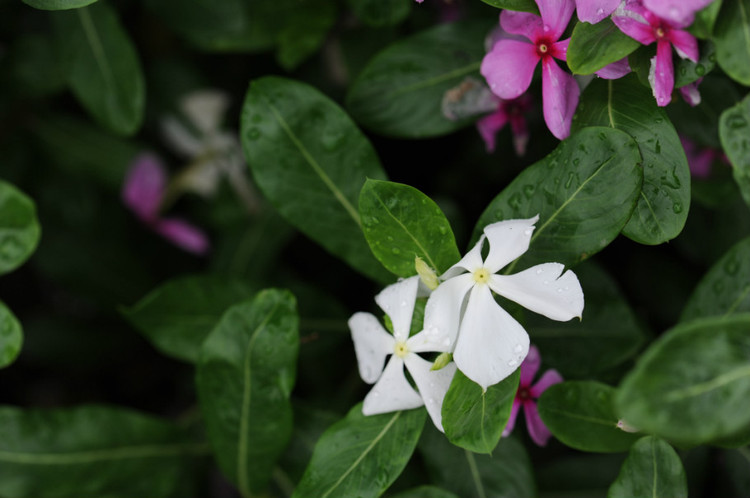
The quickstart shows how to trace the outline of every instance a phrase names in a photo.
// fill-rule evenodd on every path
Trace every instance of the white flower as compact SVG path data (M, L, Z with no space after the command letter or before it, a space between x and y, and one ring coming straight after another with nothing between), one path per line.
M484 389L499 382L515 371L529 351L529 336L521 325L496 303L492 291L533 311L555 320L564 321L581 316L584 304L583 292L575 274L569 270L563 274L564 265L557 263L540 264L513 275L497 275L498 271L527 251L538 215L530 219L503 221L488 225L479 241L463 258L440 277L445 281L431 294L426 307L424 325L425 331L433 340L455 342L454 360L459 370ZM489 251L486 260L482 261L482 249L486 238L489 242Z
M419 285L419 277L415 276L400 281L387 287L375 297L376 302L390 318L393 326L393 335L389 334L373 314L362 312L355 313L348 322L351 330L361 377L366 382L371 384L377 382L364 399L363 414L370 415L425 406L436 427L442 431L441 412L442 403L456 369L455 363L451 363L439 370L431 371L432 363L420 357L417 353L426 352L448 352L453 344L436 343L423 331L408 337ZM420 392L415 391L404 375L404 364ZM388 354L392 355L384 369L385 358Z

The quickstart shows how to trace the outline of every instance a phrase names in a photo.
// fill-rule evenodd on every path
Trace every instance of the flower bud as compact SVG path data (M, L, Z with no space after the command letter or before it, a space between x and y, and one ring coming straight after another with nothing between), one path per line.
M421 281L431 290L435 290L439 285L439 281L437 276L434 270L427 265L419 256L415 256L415 267L417 272L420 277Z

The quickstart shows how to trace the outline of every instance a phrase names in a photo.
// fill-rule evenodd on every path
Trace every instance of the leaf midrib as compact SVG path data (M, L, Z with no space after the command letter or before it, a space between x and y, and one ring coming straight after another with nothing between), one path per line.
M327 498L345 479L360 463L364 458L386 434L390 428L401 415L401 411L395 413L391 419L383 428L372 441L352 464L339 478L320 498Z
M663 398L665 402L674 402L681 401L685 399L702 395L745 377L750 377L750 365L744 367L736 368L717 376L712 379L666 393Z
M474 72L479 69L481 65L481 61L477 61L452 70L446 73L441 74L394 90L386 95L389 97L397 97L404 94L432 86L457 77Z
M114 88L115 79L107 60L106 55L95 25L92 19L88 8L79 8L77 12L87 40L104 80L105 85L109 88Z
M4 451L0 451L0 461L19 464L38 465L68 465L96 463L108 460L119 460L145 458L154 458L176 456L184 454L207 454L211 451L208 443L187 443L185 444L175 444L128 446L99 450L81 451L61 453L39 453Z
M277 108L267 99L261 96L279 124L313 170L359 227L361 228L362 226L359 214L335 183L334 183L296 135Z

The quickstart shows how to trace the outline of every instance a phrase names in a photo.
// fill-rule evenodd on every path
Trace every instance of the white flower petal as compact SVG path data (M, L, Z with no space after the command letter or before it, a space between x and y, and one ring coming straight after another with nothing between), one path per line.
M362 312L357 312L348 321L351 332L356 354L360 376L366 382L371 384L378 380L382 371L386 356L394 352L395 340L382 326L373 314Z
M423 405L422 397L411 387L404 374L403 369L404 361L400 358L393 356L386 366L381 377L365 398L362 411L364 415L369 415L416 408Z
M162 133L166 142L176 152L188 158L196 157L203 151L204 147L202 141L196 137L177 119L173 116L167 116L161 122Z
M423 330L409 338L406 342L408 351L416 353L429 352L451 352L455 346L455 340L448 335L444 334L429 334Z
M415 351L450 351L455 343L459 328L460 315L466 294L474 284L474 280L471 274L463 274L445 281L433 291L428 300L425 308L424 325L423 332L426 336L425 342L421 345L415 345ZM429 347L440 347L440 345L448 349L425 349Z
M495 302L488 286L478 285L472 289L462 321L454 356L454 360L459 370L484 389L501 381L516 370L529 352L529 337L523 327Z
M491 273L495 273L527 251L529 247L530 240L534 230L534 224L539 219L538 215L532 218L508 220L490 224L483 229L490 245L489 252L484 265Z
M557 263L546 263L535 266L516 274L507 276L497 275L492 275L489 285L491 289L500 295L513 301L537 313L558 321L566 321L576 317L581 317L584 305L584 297L582 289L576 275L569 270L563 274L564 265Z
M190 93L183 97L180 105L183 112L190 121L202 134L207 135L219 129L225 113L229 104L229 97L223 92L212 90L198 90Z
M455 264L440 276L441 280L445 280L453 278L460 274L464 271L472 272L484 266L481 254L485 237L483 234L475 245L459 262Z
M376 302L380 307L390 318L393 325L394 332L394 336L397 341L404 341L409 337L409 333L417 292L419 280L419 276L414 276L409 278L401 280L384 288L375 298Z
M405 364L416 384L418 388L427 410L435 426L443 433L441 410L444 398L452 380L456 370L456 363L451 363L439 370L431 371L432 362L427 361L415 354L409 354L405 359Z

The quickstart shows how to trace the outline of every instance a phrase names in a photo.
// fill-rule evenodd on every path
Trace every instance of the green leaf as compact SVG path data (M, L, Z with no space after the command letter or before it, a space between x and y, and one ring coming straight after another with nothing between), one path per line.
M0 407L0 495L9 498L38 498L72 496L83 498L107 496L138 496L161 497L171 496L179 481L184 478L183 458L187 456L205 455L208 449L206 444L189 442L174 426L164 421L135 412L105 406L83 406L70 409L38 410L7 407Z
M98 0L23 0L24 3L37 9L46 10L60 10L75 9L89 5L97 1Z
M270 289L262 291L252 300L234 306L227 311L204 342L197 367L196 380L199 402L205 419L207 432L219 466L226 477L237 486L244 497L265 487L278 458L283 451L292 431L292 411L289 397L295 381L299 339L295 297L287 291Z
M572 72L576 74L592 74L607 65L617 61L628 55L640 46L639 42L622 33L612 21L608 18L596 24L592 24L585 22L578 22L573 31L567 52L567 63Z
M551 154L527 168L490 203L481 216L473 234L476 241L484 226L505 219L529 218L539 214L539 221L532 237L529 251L507 269L509 273L520 260L524 268L537 263L554 261L569 265L580 262L602 249L617 236L629 218L635 204L642 183L640 159L637 146L627 134L613 129L590 127L581 130L562 142Z
M66 83L55 56L53 38L47 33L29 33L16 37L7 54L8 67L7 72L9 79L13 84L13 90L22 95L37 98L42 97L62 91L66 89Z
M491 498L532 497L537 495L530 462L524 446L513 437L502 439L491 455L479 455L450 444L443 435L430 426L424 433L419 445L420 453L434 484L452 492L463 498Z
M686 474L679 456L669 444L658 438L651 436L640 438L631 448L628 457L623 464L620 473L609 489L607 498L669 497L674 498L687 498L688 494Z
M711 37L718 14L722 4L722 0L713 0L708 6L696 13L695 19L694 23L690 26L690 32L694 34L697 37L703 39L707 39Z
M534 0L481 0L486 3L495 7L515 11L530 12L539 15L539 10Z
M746 86L750 85L750 0L724 0L713 30L713 40L716 45L716 54L719 66L734 80Z
M348 5L350 6L355 16L368 25L374 27L378 27L395 25L403 21L409 15L413 1L407 0L347 0Z
M738 104L722 112L719 123L719 134L722 145L731 163L734 178L746 203L750 207L750 94Z
M674 88L676 89L695 82L709 73L715 68L716 62L715 47L709 40L700 47L698 61L694 62L688 59L683 59L679 58L674 61ZM638 79L643 86L650 88L650 83L648 79L651 65L651 61L655 55L656 51L655 45L642 46L632 53L628 58L631 69L637 75Z
M337 11L335 4L328 0L305 1L290 11L285 25L278 36L277 59L282 67L289 71L294 69L305 60L314 54L324 42L329 31L336 21Z
M21 325L7 306L0 300L0 368L6 367L12 363L18 355L21 349L23 341L23 333Z
M227 309L231 306L252 296L252 288L243 282L213 275L182 277L169 281L152 291L133 306L122 311L127 320L140 332L160 351L168 356L193 363L197 362L202 344Z
M680 318L681 323L695 319L714 316L722 316L726 317L736 313L750 312L750 238L745 238L734 246L716 262L700 281L687 302Z
M81 9L51 13L60 46L61 67L71 89L85 109L102 125L119 134L130 135L140 129L145 107L145 84L139 59L133 43L119 21L116 12L108 5L102 2Z
M654 245L670 240L680 233L686 221L690 202L690 172L680 140L663 109L658 108L648 89L641 86L632 75L618 80L600 80L592 82L584 92L574 119L573 130L586 126L608 126L624 131L634 138L638 144L643 160L643 185L633 215L623 230L623 234L639 243Z
M393 496L393 498L460 498L453 493L434 486L419 486L419 487L404 491Z
M585 293L585 306L582 319L565 322L554 321L533 313L526 314L525 327L530 334L531 340L542 351L545 365L555 368L566 378L587 378L607 371L633 357L645 340L645 334L635 314L625 299L616 283L603 269L590 261L576 267L575 272Z
M241 125L241 136L246 156L257 184L281 215L304 233L362 273L383 282L391 279L372 254L362 232L361 220L356 208L360 191L367 178L385 179L385 174L370 143L349 118L338 106L313 88L303 83L276 77L265 77L252 82L244 103Z
M37 217L35 204L30 198L10 184L0 180L0 275L10 272L25 262L35 250L39 241L41 231Z
M441 107L443 94L471 75L477 76L481 61L485 53L483 41L491 25L484 21L463 21L436 26L395 43L376 55L361 72L352 85L347 96L347 106L355 120L375 132L389 136L408 138L417 138L444 135L467 125L472 119L452 121L444 116Z
M700 444L735 435L750 425L750 342L748 334L750 327L750 314L745 313L724 317L714 317L681 324L668 331L649 347L635 367L624 379L617 393L616 404L619 413L630 425L666 439L687 444Z
M367 498L380 496L395 480L409 461L415 448L425 421L425 409L419 409L368 416L363 415L361 403L353 407L346 417L329 428L317 442L311 461L294 493L293 498L317 497L321 498L352 497Z
M368 179L362 189L359 199L359 210L366 239L375 257L390 271L400 277L406 277L416 274L415 265L415 256L421 257L433 270L442 273L459 260L460 256L450 224L437 204L417 189L403 184Z
M482 392L482 388L464 375L461 371L457 371L443 401L442 412L442 423L447 437L453 444L477 453L491 453L496 446L509 419L512 405L519 386L520 368L499 383L489 387L486 392Z
M568 446L582 451L607 453L626 451L639 436L623 431L617 427L618 419L613 409L613 400L615 389L605 384L592 381L569 381L553 385L543 392L537 403L538 410L543 422L554 436Z

